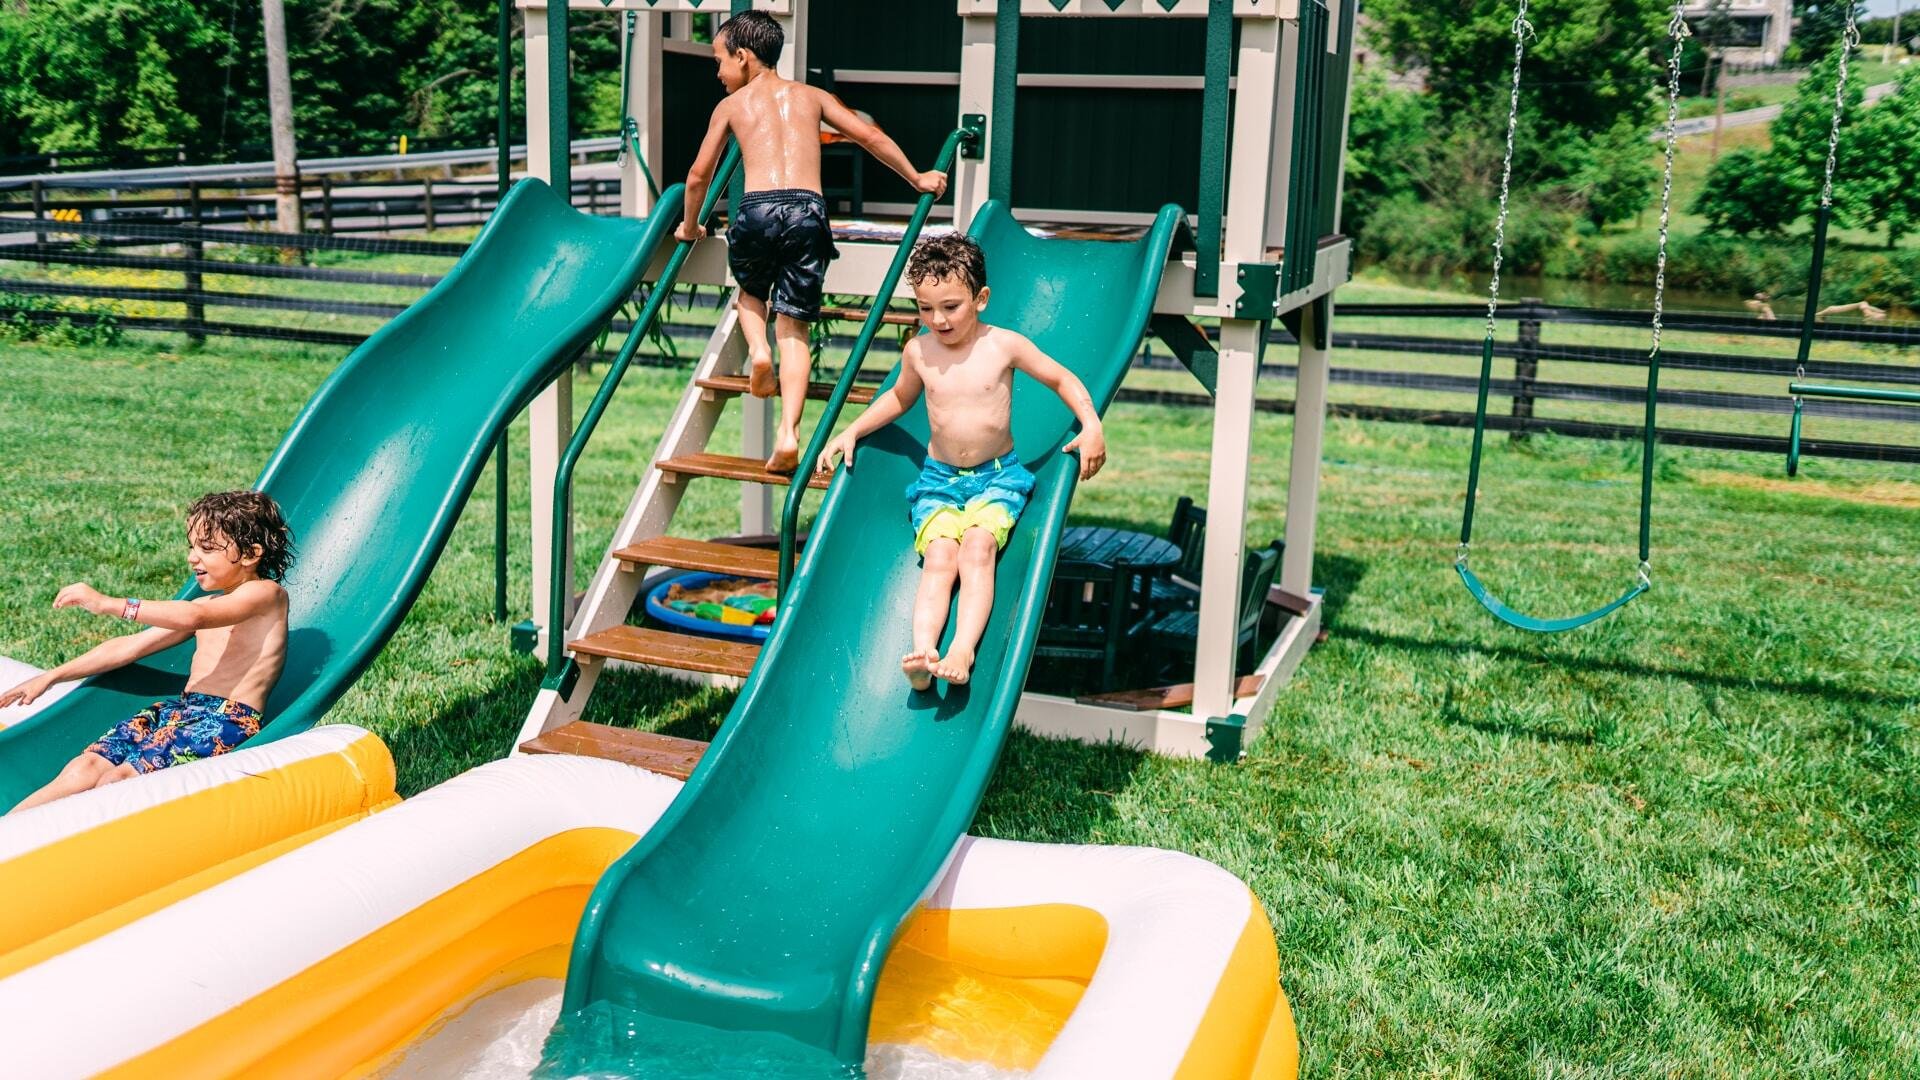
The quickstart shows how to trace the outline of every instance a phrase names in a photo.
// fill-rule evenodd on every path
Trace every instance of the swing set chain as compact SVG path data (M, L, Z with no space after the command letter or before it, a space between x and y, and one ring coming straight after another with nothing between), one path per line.
M1838 141L1842 123L1850 53L1860 45L1860 33L1855 21L1855 9L1849 5L1838 64L1838 71L1820 204L1822 208L1830 208L1832 200L1833 178L1835 173Z
M1533 27L1527 19L1529 0L1519 0L1518 10L1512 23L1514 38L1514 62L1511 81L1509 110L1493 251L1493 262L1487 314L1487 336L1492 337L1496 330L1496 319L1504 245L1504 229L1508 214L1511 172L1514 153L1521 74L1526 40L1533 35Z
M1667 262L1671 200L1673 185L1677 114L1684 41L1692 34L1682 12L1682 4L1677 1L1667 30L1673 43L1668 66L1668 97L1664 144L1664 168L1658 236L1655 288L1653 298L1652 335L1651 352L1657 354L1660 349L1663 325L1665 273Z
M1850 7L1847 12L1838 65L1820 201L1820 207L1824 210L1831 209L1834 173L1836 168L1838 142L1843 121L1850 54L1860 45L1860 33L1856 23L1854 10ZM1804 361L1798 361L1795 370L1796 380L1803 380L1807 377ZM1796 410L1801 407L1802 398L1795 394L1793 400Z

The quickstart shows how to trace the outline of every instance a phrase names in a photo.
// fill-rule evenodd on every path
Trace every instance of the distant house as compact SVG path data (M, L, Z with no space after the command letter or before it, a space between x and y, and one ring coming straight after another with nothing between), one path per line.
M1713 34L1715 17L1723 13L1726 21L1716 44L1728 64L1738 66L1770 67L1780 63L1791 37L1793 25L1790 0L1731 0L1723 8L1712 0L1695 0L1683 9L1683 14L1694 31L1705 42Z

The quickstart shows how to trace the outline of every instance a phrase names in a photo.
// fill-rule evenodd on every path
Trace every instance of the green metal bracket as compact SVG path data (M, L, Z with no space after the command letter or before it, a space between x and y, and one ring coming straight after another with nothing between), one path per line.
M1242 263L1236 267L1236 279L1241 290L1234 306L1234 318L1250 320L1269 320L1277 313L1276 299L1278 295L1279 265L1272 263Z
M567 657L558 671L544 677L541 685L543 690L556 690L563 701L569 698L580 677L580 668L578 663L573 657Z
M1151 331L1195 377L1210 395L1216 393L1218 364L1218 352L1203 330L1186 317L1172 314L1154 314L1150 324Z
M960 127L964 133L960 148L961 159L979 160L985 157L986 143L987 115L978 113L969 113L962 116Z
M1244 740L1247 718L1244 714L1234 714L1227 717L1209 719L1205 726L1205 736L1210 748L1207 754L1208 760L1218 764L1233 764L1244 754Z
M513 625L510 629L510 644L512 651L519 653L532 654L537 650L539 631L538 625L532 619L527 619Z

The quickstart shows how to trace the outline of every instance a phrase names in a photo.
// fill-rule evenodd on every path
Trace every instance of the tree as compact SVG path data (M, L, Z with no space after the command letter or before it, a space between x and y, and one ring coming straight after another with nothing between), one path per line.
M1343 228L1351 235L1360 234L1378 207L1386 201L1411 194L1416 190L1415 167L1432 132L1435 119L1429 97L1409 90L1390 88L1377 68L1356 75L1350 102L1342 213Z
M1847 173L1836 176L1835 199L1842 206L1849 221L1864 228L1886 227L1888 248L1896 247L1903 235L1920 228L1920 130L1920 69L1910 68L1902 74L1894 93L1880 100L1859 119L1852 136Z
M102 3L97 0L37 0L29 10L0 6L0 118L0 143L13 152L94 150L113 147L158 148L199 142L206 127L207 113L196 106L217 95L223 64L232 47L222 14L197 4Z
M285 20L283 0L261 0L263 31L268 84L272 147L277 193L277 225L281 232L300 232L303 227L291 88L288 65Z
M1691 211L1708 219L1709 230L1744 236L1760 233L1777 235L1800 216L1796 190L1782 177L1775 160L1770 155L1742 147L1728 152L1713 165L1702 189L1691 205Z
M1796 24L1792 44L1800 60L1818 62L1830 57L1841 41L1850 10L1856 21L1865 17L1865 4L1856 0L1795 0L1792 9Z
M1789 221L1815 213L1825 174L1840 53L1836 50L1815 64L1795 87L1793 97L1783 105L1782 113L1770 123L1769 167L1793 193L1794 203ZM1844 96L1843 126L1836 156L1836 184L1858 172L1853 159L1859 146L1864 90L1860 79L1850 76ZM1836 205L1836 221L1850 223L1846 205Z
M1530 16L1534 29L1523 74L1520 129L1516 144L1515 179L1523 197L1570 209L1598 225L1630 218L1650 201L1652 176L1640 141L1656 120L1649 89L1659 73L1651 57L1663 57L1669 8L1663 0L1544 0ZM1444 141L1463 123L1504 122L1513 55L1512 6L1503 0L1471 0L1464 10L1438 15L1427 0L1370 0L1368 11L1388 52L1403 68L1424 70L1430 90L1433 122L1426 135ZM1496 171L1503 137L1489 145Z

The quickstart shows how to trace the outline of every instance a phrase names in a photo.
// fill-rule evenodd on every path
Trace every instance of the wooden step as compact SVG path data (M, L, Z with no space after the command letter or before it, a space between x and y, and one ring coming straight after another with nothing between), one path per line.
M613 552L614 558L629 566L644 565L700 571L730 576L770 580L777 576L778 553L776 549L751 547L663 536L646 540Z
M763 461L744 457L706 453L695 453L672 458L659 462L658 466L662 471L687 476L707 476L753 483L786 485L790 484L792 477L786 474L775 473L766 469ZM824 489L829 485L831 473L816 472L808 478L809 488Z
M749 675L759 651L759 646L738 641L683 634L619 624L569 643L569 649L577 654L682 670L741 677Z
M704 389L721 393L744 395L749 393L749 378L745 376L716 375L696 380L696 385ZM850 391L846 400L851 404L868 404L873 400L878 388L874 386L856 384ZM834 384L822 382L809 382L807 395L810 400L824 401L830 398Z
M1077 702L1085 704L1134 711L1148 711L1186 707L1194 704L1195 684L1187 683L1170 686L1120 691L1078 697ZM1233 696L1237 699L1252 696L1258 692L1264 681L1259 675L1246 675L1237 680Z
M686 779L709 745L705 742L575 720L520 745L521 750L530 754L564 754L612 760L678 779Z
M820 308L820 319L825 320L842 320L863 323L867 319L870 309L832 306ZM906 312L889 310L882 317L882 325L907 326L918 326L920 321L916 315Z

